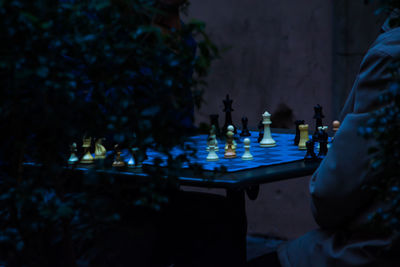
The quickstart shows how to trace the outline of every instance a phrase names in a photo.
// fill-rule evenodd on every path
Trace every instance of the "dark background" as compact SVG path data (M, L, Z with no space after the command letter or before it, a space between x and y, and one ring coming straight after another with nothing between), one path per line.
M196 115L197 122L208 122L208 115L212 113L220 113L220 124L223 123L223 105L222 100L228 92L234 100L233 120L239 125L240 118L245 115L249 118L249 127L255 128L265 110L275 115L281 110L291 109L293 118L276 117L271 127L286 127L293 128L292 121L303 118L313 128L313 106L318 103L324 107L325 119L323 124L331 126L331 121L337 118L355 79L362 57L377 36L385 16L374 16L374 5L365 6L362 0L304 0L300 1L264 0L203 0L192 2L186 20L194 17L206 22L208 31L215 42L221 46L232 47L229 51L223 54L221 59L213 64L208 80L209 86L205 93L205 103ZM259 198L254 202L247 199L248 229L250 234L275 235L288 238L294 238L316 227L309 206L308 182L310 177L303 177L295 180L279 182L262 186Z

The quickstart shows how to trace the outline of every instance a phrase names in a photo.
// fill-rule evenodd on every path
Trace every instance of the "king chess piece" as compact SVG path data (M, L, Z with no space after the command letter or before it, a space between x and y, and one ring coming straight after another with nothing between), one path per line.
M322 108L323 107L318 104L314 107L314 114L313 118L316 120L315 127L315 132L319 131L318 130L318 127L322 127L323 125L322 120L325 116L323 115Z
M241 120L242 124L242 130L240 134L241 137L246 137L251 136L251 135L248 129L248 119L247 117L243 117Z
M222 134L225 135L226 135L227 131L227 127L230 125L233 125L235 130L235 134L237 130L232 121L232 113L234 110L232 107L233 100L231 99L230 98L228 93L225 100L223 100L224 106L225 118L225 122L222 129Z
M296 130L296 134L294 140L294 145L298 146L300 138L300 134L299 125L305 124L305 121L303 120L296 120L295 123Z
M271 114L266 111L265 112L262 116L263 116L263 120L264 130L263 138L260 142L260 147L271 147L276 146L276 142L275 141L272 137L270 127L271 123L272 123L270 119L271 115Z
M80 163L85 164L92 164L94 162L94 158L91 154L90 150L91 146L91 138L84 138L82 147L84 148L84 155L81 160Z

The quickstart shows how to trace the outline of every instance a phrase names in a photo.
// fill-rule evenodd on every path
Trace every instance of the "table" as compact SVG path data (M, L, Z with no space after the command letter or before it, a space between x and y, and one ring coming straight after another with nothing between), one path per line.
M246 246L247 220L245 208L245 193L252 201L257 198L259 191L259 185L267 183L311 175L317 168L320 162L304 162L305 151L299 151L293 144L294 133L290 130L276 129L272 129L273 137L277 140L278 146L274 148L259 148L256 140L259 134L252 133L252 151L257 150L253 157L259 160L261 150L267 151L265 155L282 151L287 154L292 152L293 156L281 155L275 155L273 161L268 162L267 156L265 162L257 163L250 162L245 164L250 164L251 168L245 168L239 166L244 162L239 158L233 160L221 159L219 163L207 163L204 159L208 153L204 151L206 136L200 136L196 137L199 143L199 163L204 163L207 170L201 176L188 169L184 169L180 172L179 183L183 185L198 187L217 188L222 188L226 190L226 201L233 207L237 233L234 239L236 251L232 251L232 255L236 256L235 262L240 266L244 266L246 262ZM138 182L146 182L146 175L139 170L119 169L108 168L96 171L106 174L111 174L122 179L133 179ZM220 164L226 164L228 168L228 172L220 175L212 179L213 175L212 169ZM75 171L87 172L91 167L83 166L78 166ZM150 152L148 163L155 157L154 153ZM220 158L223 153L223 145L220 140ZM235 167L230 169L229 162L234 162ZM238 157L242 152L239 143L238 150Z

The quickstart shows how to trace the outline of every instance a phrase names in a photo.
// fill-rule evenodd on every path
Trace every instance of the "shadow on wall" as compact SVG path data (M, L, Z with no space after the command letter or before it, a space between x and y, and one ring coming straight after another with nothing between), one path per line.
M275 128L292 129L294 124L294 121L293 110L284 103L280 103L275 111L273 112L271 116L271 120L272 122L271 127Z

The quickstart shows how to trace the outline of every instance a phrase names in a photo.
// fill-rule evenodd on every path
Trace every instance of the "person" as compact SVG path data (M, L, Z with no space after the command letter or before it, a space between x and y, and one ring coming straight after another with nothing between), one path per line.
M358 128L364 125L371 117L371 112L381 107L378 100L380 95L387 91L391 80L391 74L388 68L392 63L400 58L400 27L390 27L389 19L399 19L399 13L396 9L382 27L382 32L367 52L363 60L355 83L342 111L342 124L327 155L311 178L309 188L311 196L311 206L314 217L320 228L305 234L299 238L282 244L277 251L281 266L311 267L316 266L398 266L400 259L391 258L380 254L392 245L393 241L392 236L372 231L364 231L361 226L368 222L368 216L383 204L373 200L373 196L364 190L362 186L371 181L372 177L368 172L369 161L371 157L368 153L368 149L375 141L358 136Z

